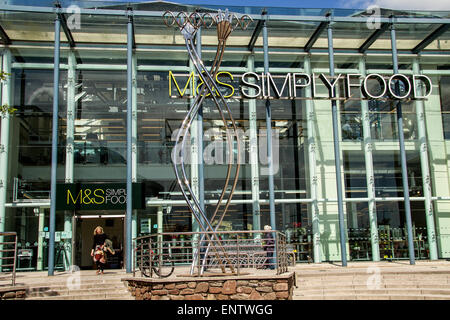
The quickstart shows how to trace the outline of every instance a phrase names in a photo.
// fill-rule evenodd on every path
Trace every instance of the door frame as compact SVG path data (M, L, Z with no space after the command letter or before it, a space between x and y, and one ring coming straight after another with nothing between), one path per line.
M126 215L125 213L121 214L99 214L98 211L92 211L92 215L91 213L82 214L78 214L75 210L72 219L72 258L71 256L72 261L72 265L75 265L75 262L77 262L77 227L78 219L109 219L122 218L123 222L122 230L123 234L123 242L122 247L126 249L126 242L127 240L125 236L126 229L126 225L125 221ZM126 256L127 255L123 254L123 261L124 267L126 264ZM79 261L79 262L81 266L81 261Z

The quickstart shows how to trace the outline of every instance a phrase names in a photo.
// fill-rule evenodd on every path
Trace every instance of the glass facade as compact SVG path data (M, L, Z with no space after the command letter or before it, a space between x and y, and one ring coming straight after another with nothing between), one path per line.
M20 247L19 270L42 270L47 267L52 149L54 13L12 11L0 6L1 24L12 43L7 46L3 35L2 70L10 73L2 84L2 103L18 109L10 116L2 115L0 139L8 169L1 177L2 231L17 231ZM153 16L137 15L133 19L136 47L133 52L132 107L133 118L132 149L132 181L144 185L145 209L133 210L132 229L133 237L159 232L185 232L199 230L178 187L172 164L175 139L198 84L198 77L190 78L193 68L178 30L166 28L160 16L166 10L193 11L189 5L132 4L134 11L154 12ZM62 31L59 90L57 183L125 183L127 179L127 19L123 16L81 11L80 27L71 30L76 46L72 47ZM339 144L342 172L347 257L350 261L408 259L407 233L397 119L398 102L386 94L367 101L356 88L350 98L345 98L346 81L338 81ZM296 89L297 99L270 99L273 150L276 229L284 232L298 262L341 261L333 132L330 98L311 98L311 93L304 87ZM398 23L399 74L425 74L432 80L432 93L426 100L402 100L403 123L415 259L450 258L450 122L449 31L430 43L419 56L408 51L422 42L440 24ZM233 32L224 55L219 80L242 138L241 159L237 159L237 145L228 146L226 127L210 98L203 105L203 161L205 210L211 216L226 178L227 159L231 151L234 161L242 161L236 190L222 225L223 230L256 230L270 223L266 120L266 99L245 99L241 94L242 78L246 72L264 73L262 34L258 36L255 21L248 30ZM273 90L282 88L287 73L329 74L326 32L321 33L308 54L302 50L321 22L325 10L300 9L294 13L271 7L274 18L268 21L269 70L274 80ZM334 26L335 74L378 74L387 77L393 74L389 32L380 36L364 55L356 52L373 33L364 21L346 22L338 18L362 18L354 10L335 10L337 21ZM115 248L125 251L124 210L56 211L56 268L66 268L70 263L90 268L84 257L92 226L97 222L115 237ZM203 62L210 68L215 55L216 35L214 30L204 30L201 41ZM198 185L199 172L194 153L189 152L187 171L193 186ZM317 17L317 21L283 21L283 14ZM260 8L232 7L231 11L260 16ZM371 79L366 83L372 94L381 94L383 89L378 81ZM200 140L196 122L190 133L189 150ZM404 19L427 18L427 13L402 13ZM328 90L317 78L316 95L325 96ZM255 32L258 37L251 51L247 46ZM450 12L441 12L435 19L448 19ZM430 245L437 247L437 257L432 256ZM125 10L126 6L118 4L110 9Z

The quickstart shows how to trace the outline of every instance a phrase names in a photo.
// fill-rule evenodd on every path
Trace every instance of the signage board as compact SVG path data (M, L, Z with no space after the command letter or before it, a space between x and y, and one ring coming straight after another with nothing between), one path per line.
M126 183L112 183L94 184L72 183L70 184L57 184L56 197L56 210L126 210L127 200ZM144 209L145 207L144 184L140 183L132 183L132 209Z

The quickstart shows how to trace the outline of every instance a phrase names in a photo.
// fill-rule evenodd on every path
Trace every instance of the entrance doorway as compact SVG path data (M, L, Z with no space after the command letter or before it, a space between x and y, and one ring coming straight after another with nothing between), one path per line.
M123 253L124 245L124 215L98 215L90 213L85 215L77 212L75 219L75 242L74 263L81 269L86 269L91 270L96 268L95 264L91 256L91 251L93 243L93 231L98 226L102 227L108 239L112 241L115 253L114 255L108 254L107 263L107 269L122 269L124 265Z

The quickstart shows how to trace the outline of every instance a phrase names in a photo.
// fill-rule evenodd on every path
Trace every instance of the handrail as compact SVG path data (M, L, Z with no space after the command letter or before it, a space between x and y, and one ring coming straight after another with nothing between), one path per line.
M15 286L16 274L17 249L17 232L0 232L0 274L6 274L10 274L12 286ZM13 237L13 239L9 239L7 242L4 238L6 237ZM4 278L0 276L0 280L9 278L9 276L7 275ZM11 263L10 260L14 260Z
M141 270L141 276L152 276L152 267L143 270L143 261L151 261L153 255L157 256L160 261L152 261L150 265L161 263L161 259L174 265L175 268L191 266L191 275L207 276L201 271L205 268L209 271L216 269L225 272L223 267L230 263L234 266L233 274L240 276L243 268L251 269L268 268L275 270L278 275L288 271L288 256L286 238L285 234L278 231L252 230L254 231L217 231L218 239L205 240L201 241L203 235L207 235L214 232L165 232L142 236L134 238L135 257L133 271L136 276L136 271ZM207 252L208 241L213 246L220 241L223 251L217 253ZM267 232L272 234L273 244L266 244L264 236ZM199 263L201 259L206 262Z

